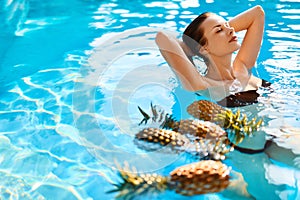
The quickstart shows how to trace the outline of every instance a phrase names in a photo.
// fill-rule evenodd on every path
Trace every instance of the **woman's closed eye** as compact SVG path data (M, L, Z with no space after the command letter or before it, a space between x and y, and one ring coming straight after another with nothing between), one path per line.
M226 22L222 25L218 25L216 33L222 32L221 31L225 28L231 28L228 22ZM222 29L222 27L223 27L223 28Z
M217 33L221 32L223 29L222 28L218 28L216 32Z

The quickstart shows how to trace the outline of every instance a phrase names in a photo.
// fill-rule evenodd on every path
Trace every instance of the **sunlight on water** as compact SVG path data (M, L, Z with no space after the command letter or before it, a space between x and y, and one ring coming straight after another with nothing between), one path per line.
M174 168L196 160L184 154L177 154L164 150L147 152L139 148L133 140L134 134L144 126L137 126L143 118L137 107L140 106L147 114L151 112L151 103L167 113L173 114L178 119L188 118L185 107L195 99L195 95L183 90L173 72L166 64L155 44L154 40L157 30L165 29L172 32L181 32L189 22L203 10L211 10L227 18L238 12L237 8L245 9L256 4L262 4L266 12L266 28L264 40L258 64L254 72L259 76L272 82L273 91L261 89L258 105L241 110L252 116L258 115L266 119L264 129L268 137L274 137L277 144L299 155L300 109L300 65L299 4L297 0L263 1L232 1L226 4L219 2L178 1L136 2L77 0L61 1L57 0L43 3L33 0L6 0L1 8L1 26L3 30L0 50L1 58L0 141L0 199L114 199L114 194L106 194L118 179L115 169L117 161L121 165L126 161L140 172L155 172L166 175ZM259 199L299 199L299 170L275 160L270 160L266 154L249 155L233 152L226 163L243 175L248 184L248 192ZM244 186L239 184L235 191L191 197L184 197L168 190L159 196L147 197L154 199L248 199L241 192ZM291 164L299 168L300 158L296 157ZM278 158L284 157L279 153Z
M162 61L153 39L155 33L153 29L139 28L141 29L133 29L124 33L110 37L106 40L98 40L92 44L97 46L89 59L90 69L84 72L85 76L75 86L75 93L73 97L73 104L76 111L76 125L79 130L80 136L84 138L86 147L91 148L92 153L98 158L105 161L107 165L113 165L116 160L119 164L126 160L130 163L140 163L139 167L146 171L159 169L172 162L178 158L170 155L163 156L155 152L151 155L146 154L136 148L132 142L132 138L136 132L141 128L136 125L141 121L141 116L137 108L139 106L148 109L151 102L164 106L169 113L175 101L172 98L174 87L177 85L168 81L175 76L167 66L158 66ZM100 107L91 100L95 92L102 96ZM156 159L164 161L157 164ZM160 91L160 96L157 95L157 91ZM89 120L88 126L84 123ZM154 97L149 100L149 95ZM85 105L80 104L85 101Z

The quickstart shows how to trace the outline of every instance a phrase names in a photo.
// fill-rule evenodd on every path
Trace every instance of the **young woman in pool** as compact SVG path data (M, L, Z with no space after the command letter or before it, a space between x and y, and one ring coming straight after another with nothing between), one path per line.
M217 15L212 13L204 13L200 15L188 25L183 34L181 41L170 35L164 32L158 32L156 38L156 42L164 58L172 68L180 80L184 88L189 91L200 93L203 95L208 92L209 97L215 100L221 105L229 107L245 106L256 102L258 95L255 91L260 87L268 87L270 83L252 75L251 70L255 65L261 46L264 28L264 11L260 6L256 6L239 14L228 21ZM261 191L265 191L266 198L270 198L274 199L278 198L274 191L280 190L279 186L268 183L267 176L270 172L265 168L272 165L268 157L277 158L276 155L280 151L280 156L286 158L281 154L289 155L288 160L283 162L293 165L294 156L288 148L287 153L277 145L269 142L265 145L265 135L262 131L241 144L241 147L249 151L250 153L235 151L233 153L236 159L232 159L232 163L240 168L246 180L250 183L248 189L253 195L262 197ZM201 75L195 67L192 57L197 56L202 58L207 67L207 71L206 75ZM240 31L245 31L245 35L240 45L235 34ZM263 188L257 192L257 185ZM254 170L248 171L250 165ZM236 55L233 54L237 51Z
M207 12L200 15L189 24L182 35L183 42L163 32L158 32L156 38L156 42L164 58L173 69L180 80L184 88L190 91L209 92L211 98L218 100L219 104L230 107L247 105L255 101L258 95L255 91L260 87L268 86L270 84L252 75L250 71L255 64L258 56L261 45L264 28L264 11L260 6L256 6L236 16L228 21L216 14ZM201 57L207 66L207 72L205 76L201 75L197 70L192 59L193 55ZM236 32L247 30L241 45L239 44ZM233 58L233 52L239 50L234 59Z

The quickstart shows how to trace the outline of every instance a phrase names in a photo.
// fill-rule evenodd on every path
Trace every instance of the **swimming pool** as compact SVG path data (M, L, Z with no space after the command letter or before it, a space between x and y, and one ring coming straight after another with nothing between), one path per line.
M146 152L136 147L133 141L133 136L139 128L138 124L142 118L136 106L149 111L151 101L179 119L188 117L185 107L195 99L195 95L182 90L176 78L164 61L154 43L154 37L157 30L164 29L178 33L182 31L190 20L198 14L207 10L218 13L226 18L257 4L263 5L266 15L266 26L263 43L257 66L253 73L272 82L276 92L264 96L258 104L260 115L267 116L270 120L265 129L268 134L281 135L298 134L281 128L282 125L300 129L299 117L300 105L300 61L299 57L300 35L300 3L296 0L232 1L201 1L187 0L165 1L134 1L58 0L43 2L35 0L4 0L0 12L1 26L1 59L0 140L0 199L113 199L115 195L105 193L114 188L111 183L119 180L116 171L112 170L115 162L122 163L126 161L142 172L155 172L166 175L176 167L195 161L184 155ZM240 163L233 159L229 159L225 162L244 175L248 183L250 193L258 199L274 198L289 199L299 199L299 171L280 162L268 160L265 155L236 155ZM169 191L148 199L242 199L236 194L223 195L215 194L187 197ZM278 142L287 148L292 148L299 155L297 140L291 141L287 138ZM249 163L256 164L249 167Z

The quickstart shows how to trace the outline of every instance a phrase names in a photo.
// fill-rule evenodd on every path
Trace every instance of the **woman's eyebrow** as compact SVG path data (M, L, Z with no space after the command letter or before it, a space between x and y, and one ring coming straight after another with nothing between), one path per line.
M214 26L213 25L212 30L215 28L223 26L220 24L218 24ZM225 21L224 24L228 25L230 23L227 21Z
M218 25L213 26L212 30L217 27L221 27L221 24L216 24Z

